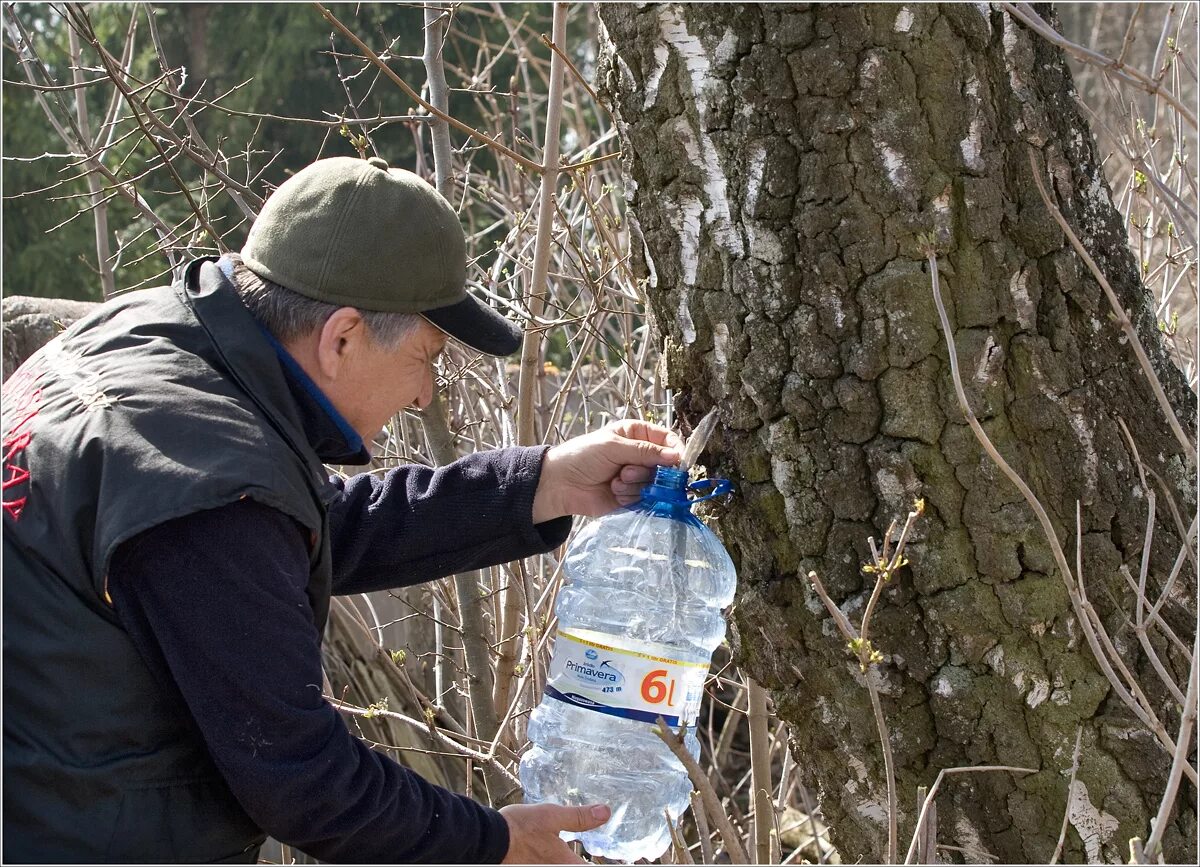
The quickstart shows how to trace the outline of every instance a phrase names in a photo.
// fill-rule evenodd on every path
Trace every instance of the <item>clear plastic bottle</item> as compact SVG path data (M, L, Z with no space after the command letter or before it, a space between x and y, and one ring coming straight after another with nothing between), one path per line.
M700 754L695 728L712 653L726 635L722 610L733 601L736 579L732 561L715 535L690 513L691 504L729 491L725 480L694 481L690 487L711 486L709 495L689 501L686 470L660 466L638 502L593 522L581 530L565 557L566 582L557 598L557 631L543 699L531 716L527 733L534 746L521 758L520 775L527 803L548 802L571 805L603 803L612 807L612 818L598 829L581 834L563 833L564 839L580 838L589 854L628 861L659 857L671 843L664 810L676 821L688 804L691 785L683 766L652 729L659 714L673 727L689 725L685 742L693 757Z

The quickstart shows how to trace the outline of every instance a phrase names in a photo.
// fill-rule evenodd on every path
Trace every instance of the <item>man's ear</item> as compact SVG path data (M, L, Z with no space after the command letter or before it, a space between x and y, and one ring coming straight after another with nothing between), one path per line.
M331 381L335 381L349 359L353 357L366 337L366 324L360 312L353 307L346 306L338 309L329 316L320 330L316 349L318 365L324 377Z

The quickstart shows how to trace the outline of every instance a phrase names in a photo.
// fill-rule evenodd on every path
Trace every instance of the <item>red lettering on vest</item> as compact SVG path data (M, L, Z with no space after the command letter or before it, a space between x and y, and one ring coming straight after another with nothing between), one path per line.
M27 501L27 494L15 496L18 492L11 490L30 481L31 472L18 462L32 440L32 424L39 411L42 399L42 389L37 385L45 369L41 357L35 357L15 373L3 387L3 471L0 477L0 490L4 491L0 506L15 521L19 520ZM16 420L10 424L10 419Z
M11 465L4 468L6 474L2 484L2 489L7 490L17 485L22 483L30 478L30 474L28 470L14 465ZM6 475L11 472L12 475Z

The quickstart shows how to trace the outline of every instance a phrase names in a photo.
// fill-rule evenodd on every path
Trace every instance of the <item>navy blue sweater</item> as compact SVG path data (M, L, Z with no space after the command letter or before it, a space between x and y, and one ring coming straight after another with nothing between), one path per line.
M436 786L365 746L321 696L322 671L319 639L305 592L310 568L305 533L290 517L250 499L166 522L121 545L110 564L109 589L119 618L163 687L186 704L217 765L245 810L267 834L325 861L348 862L497 863L508 852L508 827L498 812ZM532 507L545 447L504 449L472 455L444 468L401 467L381 477L362 473L339 485L343 492L330 509L335 594L343 595L413 584L550 550L566 541L571 518L533 525ZM280 357L311 442L325 461L367 457L360 441L284 352Z

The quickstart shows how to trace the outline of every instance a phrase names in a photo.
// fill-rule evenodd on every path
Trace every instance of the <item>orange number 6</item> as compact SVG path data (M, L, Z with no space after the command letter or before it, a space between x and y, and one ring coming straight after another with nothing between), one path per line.
M657 669L648 673L642 682L641 691L642 698L648 703L655 704L662 702L667 694L667 687L663 679L668 674L666 669Z

